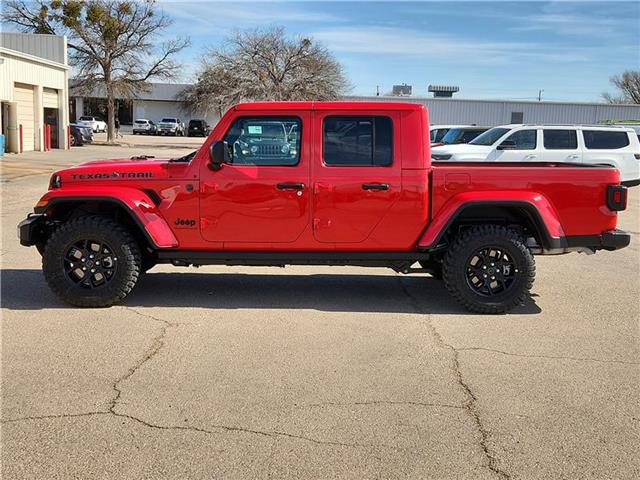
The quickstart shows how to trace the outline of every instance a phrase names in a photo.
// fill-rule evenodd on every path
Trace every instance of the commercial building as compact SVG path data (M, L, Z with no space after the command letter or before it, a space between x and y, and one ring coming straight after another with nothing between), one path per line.
M398 86L399 95L395 96L350 96L343 99L354 101L396 101L421 103L428 106L431 124L473 124L490 126L513 123L545 123L596 124L610 121L633 120L640 120L640 105L614 105L603 103L539 101L495 100L490 99L484 100L452 98L440 95L436 97L420 97L411 95L411 86ZM184 103L180 101L181 93L188 84L151 83L149 91L140 93L132 100L118 100L118 113L121 125L131 124L134 118L145 118L156 122L163 117L177 117L186 123L192 118L204 118L213 126L219 118L219 112L191 113ZM74 94L72 88L72 119L84 115L105 116L106 106L104 94L98 88L85 97L79 93ZM459 87L444 87L432 86L433 92L446 90L446 94L453 94Z
M66 38L62 36L0 32L0 130L5 139L6 144L5 148L7 152L43 151L49 148L68 148L67 126L69 122L68 109L68 67Z
M422 103L428 107L430 124L473 124L487 126L515 123L523 123L536 124L544 123L569 124L598 124L613 121L633 120L640 121L640 105L615 105L603 103L564 102L544 101L484 100L466 99L416 97L371 96L373 97L347 97L351 101L397 101Z
M164 117L176 117L186 124L192 119L205 119L211 124L215 123L219 116L212 112L208 113L202 113L192 112L181 99L182 92L189 84L150 83L147 90L138 92L134 98L129 99L117 98L116 101L118 117L121 125L131 125L134 119L142 118L157 122ZM76 120L84 115L88 115L100 117L106 120L106 96L103 88L97 87L90 92L83 92L71 86L71 117Z

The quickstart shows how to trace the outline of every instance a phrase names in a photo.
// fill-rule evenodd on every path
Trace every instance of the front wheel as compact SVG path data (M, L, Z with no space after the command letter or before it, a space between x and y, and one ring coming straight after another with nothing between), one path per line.
M482 225L469 228L456 237L444 258L443 267L443 278L447 289L458 302L470 311L487 314L505 313L525 301L533 285L535 274L535 264L534 259L523 238L516 232L505 227L496 225Z
M141 271L141 254L137 243L128 231L121 225L109 218L98 216L83 216L68 221L58 228L48 240L45 246L42 261L44 277L54 293L69 304L82 307L103 307L112 305L124 299L134 288Z

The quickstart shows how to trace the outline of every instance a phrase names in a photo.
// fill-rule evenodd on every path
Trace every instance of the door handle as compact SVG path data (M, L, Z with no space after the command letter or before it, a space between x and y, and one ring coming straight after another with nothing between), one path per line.
M277 185L277 189L282 190L302 190L306 187L304 183L278 183Z
M579 157L580 156L576 154L572 154L567 157L569 159L578 159Z
M537 156L532 154L529 154L524 157L525 160L531 160L537 158Z
M380 190L380 191L389 189L389 185L385 183L365 183L363 184L362 185L362 189L365 190Z

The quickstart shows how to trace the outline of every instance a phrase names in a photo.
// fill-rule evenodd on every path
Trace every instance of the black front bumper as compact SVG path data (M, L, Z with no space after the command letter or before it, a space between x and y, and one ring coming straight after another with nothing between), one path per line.
M572 248L579 247L583 247L590 248L594 250L598 250L602 249L611 251L626 247L630 244L631 236L628 232L617 229L605 232L600 235L574 236L566 237L566 247Z
M22 221L18 225L18 237L21 245L26 246L31 246L43 241L45 237L45 230L46 226L45 221L45 215L41 214L31 213Z

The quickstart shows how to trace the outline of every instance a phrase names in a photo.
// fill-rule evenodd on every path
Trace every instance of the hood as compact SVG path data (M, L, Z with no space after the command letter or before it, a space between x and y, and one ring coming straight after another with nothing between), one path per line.
M431 148L431 153L442 154L476 154L483 153L488 154L493 148L492 146L488 146L467 144L454 144L452 145L444 145L436 147Z
M62 184L87 183L98 183L102 184L109 181L119 182L124 181L136 181L165 179L169 177L169 159L125 159L103 160L92 161L76 165L72 167L56 172L61 178ZM185 164L174 164L177 165L187 165Z

